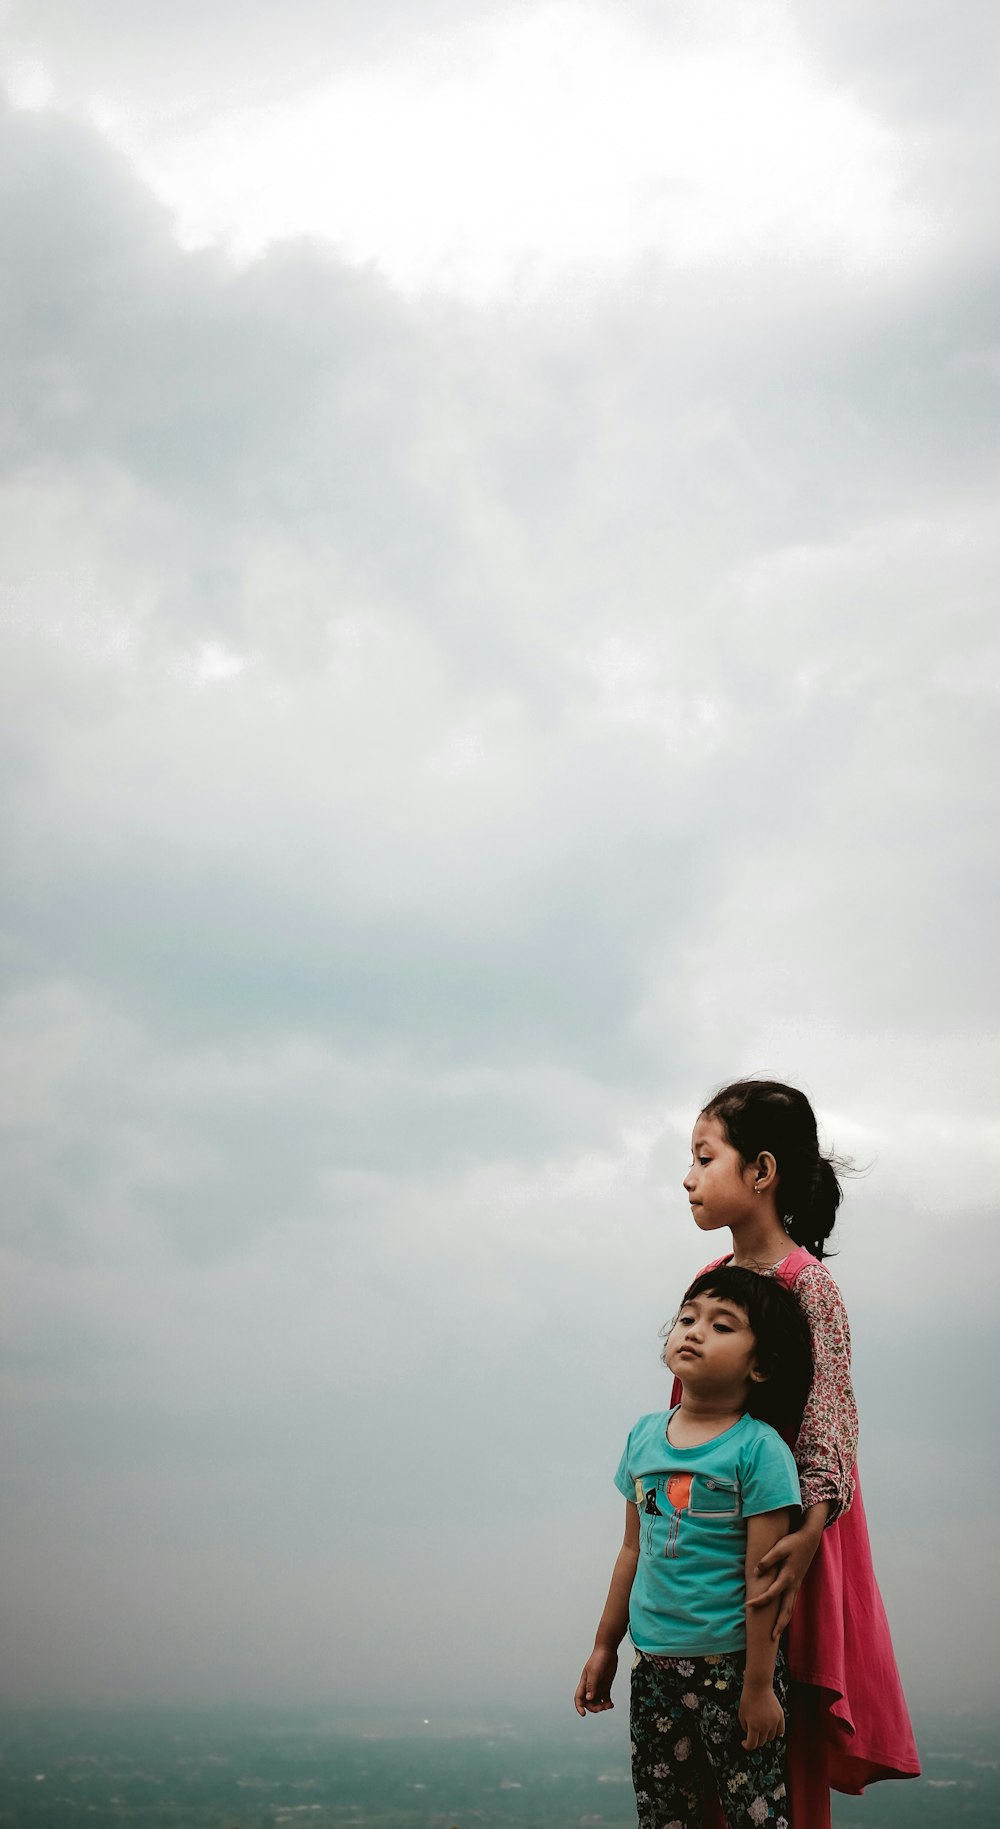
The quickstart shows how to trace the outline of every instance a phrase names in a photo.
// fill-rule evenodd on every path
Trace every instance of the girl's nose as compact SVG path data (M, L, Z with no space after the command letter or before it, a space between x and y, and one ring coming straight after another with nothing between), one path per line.
M693 1171L689 1170L685 1176L682 1184L685 1190L690 1193L693 1183Z

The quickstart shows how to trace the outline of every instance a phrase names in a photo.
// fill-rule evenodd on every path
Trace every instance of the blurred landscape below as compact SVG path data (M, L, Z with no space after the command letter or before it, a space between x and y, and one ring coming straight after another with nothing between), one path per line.
M16 1829L57 1829L85 1823L96 1829L127 1823L155 1829L275 1829L279 1825L330 1829L560 1829L634 1829L635 1813L628 1769L627 1710L600 1719L431 1717L417 1715L248 1709L6 1710L0 1713L0 1824ZM964 1829L993 1829L1000 1820L1000 1720L964 1714L916 1722L925 1772L920 1781L876 1784L862 1799L834 1798L836 1829L921 1829L961 1823Z

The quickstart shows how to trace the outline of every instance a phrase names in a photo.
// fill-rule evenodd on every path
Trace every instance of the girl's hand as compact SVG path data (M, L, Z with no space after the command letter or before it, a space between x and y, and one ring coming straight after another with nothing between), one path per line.
M771 1636L776 1642L792 1617L799 1590L814 1557L821 1533L815 1534L805 1528L780 1538L756 1565L755 1574L765 1576L775 1571L768 1586L747 1603L749 1608L758 1609L780 1601Z
M744 1685L739 1706L739 1720L746 1734L742 1744L744 1750L753 1750L769 1743L784 1731L785 1721L783 1711L771 1685Z
M603 1712L614 1707L610 1692L618 1664L617 1651L594 1649L584 1668L573 1700L578 1714Z

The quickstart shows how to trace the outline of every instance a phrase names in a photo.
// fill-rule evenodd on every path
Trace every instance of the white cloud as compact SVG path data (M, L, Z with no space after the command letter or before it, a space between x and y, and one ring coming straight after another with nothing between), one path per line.
M8 98L14 107L28 111L44 109L54 101L55 87L51 77L41 62L36 59L25 58L14 61L6 73L4 85Z
M249 663L248 658L229 650L219 642L210 641L201 644L193 660L189 661L186 668L195 686L200 687L215 685L233 680L243 672Z
M184 246L223 245L245 260L279 239L307 234L327 241L352 264L372 264L406 292L428 288L482 301L509 294L559 296L648 258L675 266L816 260L878 273L911 256L921 217L900 193L900 150L892 134L847 91L829 84L781 9L731 8L724 34L708 9L699 29L664 36L645 31L624 9L569 0L493 16L387 52L380 62L345 69L296 95L225 108L207 124L189 128L174 116L141 115L108 99L93 104L92 115L172 211Z

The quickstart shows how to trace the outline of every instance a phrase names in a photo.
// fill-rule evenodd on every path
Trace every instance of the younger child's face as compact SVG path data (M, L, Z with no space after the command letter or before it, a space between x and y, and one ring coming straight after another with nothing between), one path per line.
M742 1402L757 1373L757 1343L746 1312L730 1299L703 1293L682 1306L667 1339L663 1353L664 1361L685 1388L705 1397L711 1396L723 1401Z
M683 1183L695 1222L703 1231L736 1226L753 1209L754 1165L745 1165L739 1153L728 1140L720 1119L702 1114L696 1123L692 1137L692 1162Z

